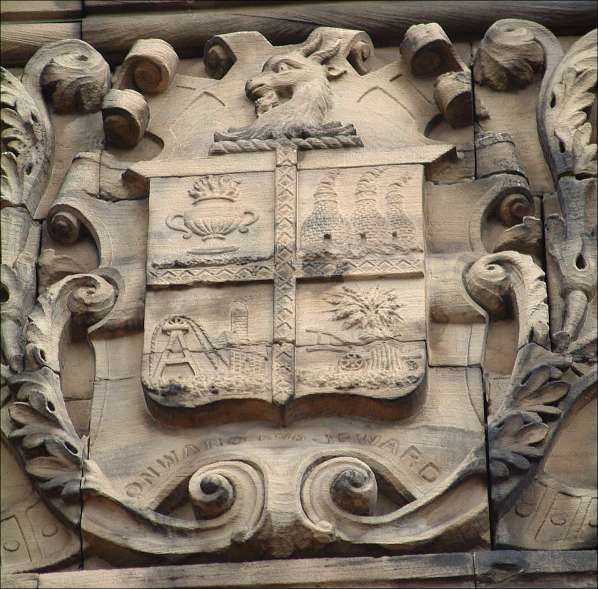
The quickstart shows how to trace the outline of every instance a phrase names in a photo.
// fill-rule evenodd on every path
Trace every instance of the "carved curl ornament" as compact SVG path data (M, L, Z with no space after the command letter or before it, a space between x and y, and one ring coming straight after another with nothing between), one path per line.
M482 432L442 476L432 460L419 464L418 449L394 459L396 440L380 442L373 429L352 445L352 434L312 436L307 447L242 445L231 428L230 444L214 453L200 451L191 433L174 470L146 491L138 480L118 486L89 454L89 439L77 432L63 396L64 363L61 350L66 332L74 326L109 337L142 327L145 308L144 378L186 364L195 390L190 401L178 375L149 391L148 379L128 376L156 419L195 427L194 415L220 415L225 429L234 420L274 423L261 440L304 441L306 435L287 426L308 418L361 419L417 418L434 390L427 353L426 254L421 219L424 167L455 150L425 137L413 148L369 156L353 125L331 120L335 80L348 72L361 80L371 74L373 47L366 33L323 28L312 33L304 44L272 53L245 84L245 97L255 108L255 119L245 126L216 132L209 152L223 157L123 166L105 154L79 154L66 175L48 220L48 233L62 247L80 241L84 226L101 251L95 272L53 276L35 298L34 258L22 244L37 241L14 230L13 248L29 253L3 268L2 287L9 292L7 322L2 322L3 431L49 504L92 542L168 558L236 551L240 544L279 557L330 544L340 548L371 544L397 551L477 541L487 528L487 467L498 486L491 496L498 514L508 510L529 482L595 372L572 384L563 375L573 362L569 353L597 284L588 274L596 268L596 250L581 220L586 193L595 183L596 165L586 114L595 77L595 31L577 42L558 65L558 51L547 55L551 36L534 25L516 27L510 22L492 26L474 65L474 78L502 91L514 81L526 84L541 67L543 46L547 63L539 109L541 137L561 200L563 216L549 220L550 251L561 273L566 309L562 329L551 338L545 274L535 260L541 235L530 186L507 133L479 137L479 180L487 189L473 208L463 240L469 249L458 261L454 279L464 317L514 321L517 327L516 358L507 393L488 421L489 466ZM151 135L156 95L172 91L179 59L169 45L155 38L137 42L116 74L112 91L107 63L89 45L73 41L40 50L27 66L22 83L3 71L3 118L10 130L3 134L2 177L9 207L34 209L46 187L54 148L52 130L42 96L59 112L100 110L107 146L133 151ZM421 25L409 31L401 47L401 76L438 76L433 95L442 114L453 127L471 124L471 73L438 25ZM206 71L225 84L239 61L234 38L221 34L206 45ZM190 315L212 289L226 311L227 330L209 331L216 319L203 308L202 322ZM297 150L347 149L341 162L299 160ZM217 413L229 384L242 418ZM128 238L126 216L146 222L148 206L151 231ZM522 45L525 55L503 64L498 46L513 50ZM189 312L180 309L179 293L191 292L194 306ZM421 313L414 336L404 306ZM500 227L490 241L482 234L489 218ZM311 370L327 353L331 358L327 372ZM178 251L165 262L153 257L155 243L160 252ZM314 351L321 356L303 365L300 358ZM253 337L254 313L256 325L270 336ZM416 463L419 485L412 484L412 465ZM343 414L348 395L356 409ZM304 319L320 305L318 319ZM80 179L95 185L87 193ZM391 459L376 444L391 448ZM242 157L259 158L249 167Z

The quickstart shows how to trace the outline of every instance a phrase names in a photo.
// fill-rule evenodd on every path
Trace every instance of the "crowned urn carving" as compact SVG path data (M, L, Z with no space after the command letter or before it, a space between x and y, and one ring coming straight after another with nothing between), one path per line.
M236 231L247 233L248 227L259 219L259 215L250 210L245 210L237 204L239 192L240 181L229 175L209 175L200 177L189 191L189 195L192 199L192 208L183 213L169 216L166 220L166 224L169 228L183 233L183 238L188 239L195 235L199 236L203 241L220 240L225 240L228 235Z

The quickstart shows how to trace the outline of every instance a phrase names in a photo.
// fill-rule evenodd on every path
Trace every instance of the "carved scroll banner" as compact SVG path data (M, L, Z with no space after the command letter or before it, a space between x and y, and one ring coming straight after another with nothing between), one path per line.
M131 536L120 545L151 554L188 554L225 548L249 516L245 502L258 501L242 541L278 556L299 553L310 546L333 543L379 544L399 549L423 542L444 542L463 533L474 546L486 529L487 517L479 368L429 368L427 357L423 191L425 166L454 152L453 146L441 144L379 153L346 152L340 162L323 152L304 153L282 139L275 151L132 165L127 179L149 185L149 217L144 336L128 342L139 350L141 383L133 377L125 388L108 377L103 397L118 389L124 393L117 418L110 402L104 406L101 431L93 442L94 466L88 476L90 494L82 526L90 536L110 537L103 509L117 510L126 520ZM125 435L117 424L142 425L141 394L156 423L142 448L124 450L116 462L109 448ZM99 336L93 340L101 367L120 366L117 349ZM254 469L256 480L251 486L227 472L228 462ZM153 547L161 536L172 538L173 533L181 537L164 548ZM188 508L196 515L191 520L181 519ZM142 467L134 473L126 465L133 461ZM458 497L464 509L453 509Z
M43 294L27 318L25 370L10 379L2 429L51 507L80 532L84 548L110 564L215 555L290 556L316 550L360 552L376 546L397 552L449 546L474 547L486 541L488 521L481 371L477 365L430 365L425 176L456 161L455 146L427 137L425 129L469 100L467 93L440 114L434 99L434 79L448 68L422 74L411 60L375 61L370 38L363 32L321 27L298 46L275 47L256 32L218 35L206 45L206 78L181 74L175 52L161 40L139 40L115 76L114 86L101 102L106 149L75 156L50 209L42 251ZM65 402L73 373L69 358L82 358L80 341L91 347L93 391L86 428L75 428L73 407ZM92 273L69 273L63 253L72 251L78 267ZM92 244L98 249L93 263L79 254ZM456 54L443 32L433 28L443 39L442 51ZM465 65L453 59L447 71L462 74Z
M6 571L43 569L77 556L90 568L317 557L472 551L498 544L532 549L589 548L597 530L595 478L570 464L592 456L584 445L596 419L595 318L595 230L588 219L595 210L595 134L586 122L595 81L595 36L582 37L564 56L551 34L536 27L520 30L510 20L491 28L470 71L470 43L453 44L439 25L427 22L411 27L395 49L377 52L366 32L319 26L297 45L273 45L255 30L217 35L206 44L203 59L182 60L163 39L139 39L109 81L107 65L84 44L67 42L77 56L61 55L46 70L47 51L32 60L21 85L13 75L3 76L3 126L3 183L11 189L2 200L2 420L3 448L26 483L11 485L11 508L2 511ZM519 144L523 132L503 127L491 93L537 82L539 133L556 191L547 195L548 170L529 172ZM90 138L66 166L45 169L53 143L42 102L51 98L59 115L72 93L104 135L96 146ZM34 78L45 89L39 105L25 95ZM504 60L503 50L521 46L524 56ZM95 72L81 90L77 82L89 66ZM31 151L16 149L28 139ZM32 529L34 516L45 525Z

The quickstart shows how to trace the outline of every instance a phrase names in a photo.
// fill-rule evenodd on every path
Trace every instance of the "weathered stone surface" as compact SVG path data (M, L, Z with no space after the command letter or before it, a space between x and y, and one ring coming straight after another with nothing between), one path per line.
M3 488L3 581L18 586L210 586L226 570L225 586L349 586L480 586L587 585L596 562L582 550L596 545L596 230L595 31L563 44L540 24L511 19L493 24L473 57L471 43L453 43L439 23L416 23L392 49L377 50L366 32L325 26L278 44L255 31L227 32L211 37L201 58L184 59L162 38L138 39L112 74L103 56L82 40L64 40L42 47L29 62L21 77L2 71L2 378ZM69 572L76 565L114 570Z

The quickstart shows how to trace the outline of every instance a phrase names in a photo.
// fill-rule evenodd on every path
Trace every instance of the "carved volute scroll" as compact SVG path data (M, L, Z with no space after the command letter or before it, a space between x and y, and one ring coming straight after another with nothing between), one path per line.
M492 317L500 317L512 311L519 321L518 350L529 343L535 343L549 349L549 331L547 297L543 271L533 261L531 257L513 252L504 252L482 257L470 268L465 277L465 281L469 294L487 310Z
M596 227L589 219L595 210L596 172L595 134L590 117L595 106L596 32L581 37L563 54L559 39L539 24L507 18L490 26L473 59L476 42L449 39L447 24L423 22L412 26L390 46L379 49L365 31L322 26L269 38L253 30L216 34L202 48L134 34L111 71L103 56L82 40L66 40L44 46L26 65L21 79L2 69L2 444L15 456L29 490L69 541L51 553L43 542L59 533L35 531L29 505L3 510L1 553L11 573L65 566L118 571L113 583L146 566L244 566L248 560L344 558L391 555L476 551L501 545L534 549L590 547L595 529L596 482L577 465L593 459L586 440L595 428L595 369ZM523 107L538 88L537 127L555 188L543 184L515 125L536 125L506 107L520 98ZM77 138L85 116L100 140L86 144Z
M32 218L43 195L53 170L52 161L55 151L54 133L45 99L49 102L51 110L58 113L91 112L99 109L102 99L110 84L109 67L101 55L84 41L68 40L50 44L39 50L26 66L21 80L2 69L2 264L2 346L3 386L6 366L15 374L23 369L24 345L23 331L27 316L33 305L36 290L35 265L39 247L40 226Z

